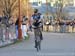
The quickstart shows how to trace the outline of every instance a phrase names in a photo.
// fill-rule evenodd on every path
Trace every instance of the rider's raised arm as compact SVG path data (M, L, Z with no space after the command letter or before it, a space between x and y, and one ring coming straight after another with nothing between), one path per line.
M39 21L43 23L43 15L41 15Z

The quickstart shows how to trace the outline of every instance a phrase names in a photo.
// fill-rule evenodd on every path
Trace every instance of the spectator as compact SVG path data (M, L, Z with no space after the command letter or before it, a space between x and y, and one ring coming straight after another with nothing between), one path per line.
M22 35L23 39L26 39L27 35L28 37L27 32L27 25L28 17L27 19L24 15L23 17L22 24Z
M19 19L18 17L15 24L16 30L16 36L18 39L18 27Z

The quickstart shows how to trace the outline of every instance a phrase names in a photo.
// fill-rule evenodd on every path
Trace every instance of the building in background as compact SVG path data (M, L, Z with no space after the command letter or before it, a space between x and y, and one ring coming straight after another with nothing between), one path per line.
M60 1L62 1L63 5L63 7L68 6L75 6L75 0L34 0L29 0L30 3L37 3L38 6L41 6L42 3L46 3L46 1L49 3L50 3L50 4L52 7L56 7L54 6L58 3L60 3Z
M75 0L30 0L30 4L31 2L33 4L32 8L36 8L39 9L40 12L45 15L47 11L49 14L49 16L54 15L53 16L52 18L55 16L57 9L60 5L61 3L63 5L62 9L65 16L70 18L73 18L74 20L75 16L74 18L75 12ZM47 5L46 3L47 1ZM38 6L38 4L39 4L39 5ZM34 5L35 5L35 6L34 7ZM67 16L67 15L68 15L69 16ZM50 17L49 17L49 18L50 18Z

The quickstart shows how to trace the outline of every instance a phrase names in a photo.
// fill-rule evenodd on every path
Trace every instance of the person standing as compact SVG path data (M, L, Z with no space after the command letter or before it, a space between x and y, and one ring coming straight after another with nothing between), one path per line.
M16 32L16 36L18 40L18 28L19 18L17 18L15 25Z
M28 31L27 26L28 17L27 19L24 15L23 17L22 24L22 35L23 39L27 39L25 38L29 35L27 35L27 29Z

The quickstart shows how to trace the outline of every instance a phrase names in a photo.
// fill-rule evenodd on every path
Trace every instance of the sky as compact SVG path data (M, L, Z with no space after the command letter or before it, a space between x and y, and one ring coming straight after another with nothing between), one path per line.
M33 1L35 2L40 0L30 0L30 2L34 2ZM44 2L45 4L46 0L41 0L43 4Z

